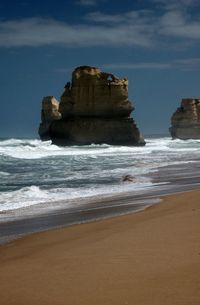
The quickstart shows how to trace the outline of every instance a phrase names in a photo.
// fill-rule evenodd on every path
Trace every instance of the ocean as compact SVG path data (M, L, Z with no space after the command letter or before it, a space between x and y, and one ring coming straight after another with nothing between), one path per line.
M198 172L199 160L200 140L189 140L185 141L177 140L173 140L169 137L146 137L146 146L142 147L133 147L102 145L77 146L67 147L59 147L51 144L51 141L43 142L37 139L4 139L0 140L0 212L4 212L19 209L30 208L39 204L43 206L44 209L56 202L65 202L65 207L72 204L76 200L105 197L131 192L136 194L159 187L159 185L168 185L170 181L177 179L177 165L179 169L179 177L184 174ZM130 174L134 180L130 182L124 182L123 177ZM165 172L170 168L170 172Z

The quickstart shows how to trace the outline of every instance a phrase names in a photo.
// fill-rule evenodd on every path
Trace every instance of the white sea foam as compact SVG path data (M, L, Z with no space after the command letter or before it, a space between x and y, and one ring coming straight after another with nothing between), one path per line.
M199 149L200 145L200 141L188 140L189 141L173 140L173 141L169 138L159 139L148 139L145 147L138 147L116 146L112 146L104 144L102 145L77 146L65 147L59 147L55 145L52 145L50 141L43 142L39 140L28 140L12 139L8 140L0 141L0 154L5 156L9 156L14 158L25 159L35 159L48 157L53 156L89 156L95 159L98 155L107 156L114 154L122 155L127 156L131 154L135 154L137 156L150 154L162 151L165 152L169 151L172 152L187 152L194 151Z
M11 175L10 174L10 173L2 171L0 171L0 177L3 177Z
M51 141L43 142L36 139L16 139L0 140L0 211L21 208L41 203L45 203L60 200L68 200L77 198L109 194L121 192L134 191L148 187L154 187L148 175L158 170L158 168L170 165L177 165L199 161L200 140L189 140L185 141L177 140L172 140L167 137L165 138L159 138L147 139L147 143L145 147L134 147L103 145L73 146L71 147L60 147L51 144ZM134 183L122 183L122 176L131 174L134 178Z
M136 191L147 188L152 186L152 183L147 179L138 179L138 181L131 184L121 183L121 185L116 185L111 187L107 186L94 186L87 189L79 187L75 189L69 188L53 188L49 190L44 190L37 186L25 187L19 190L10 192L4 192L1 194L0 205L0 211L12 210L22 208L42 203L54 202L59 201L69 201L69 206L71 199L87 198L96 196L101 195L106 195L119 194L123 192L129 192L134 190Z

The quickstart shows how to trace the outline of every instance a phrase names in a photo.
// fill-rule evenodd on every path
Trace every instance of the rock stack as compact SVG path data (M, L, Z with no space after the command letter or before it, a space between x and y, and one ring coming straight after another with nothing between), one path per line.
M53 97L44 97L42 104L42 122L39 129L39 134L42 140L51 139L54 144L61 145L85 145L93 143L98 144L105 143L115 145L144 145L145 142L139 130L130 115L134 108L128 99L128 80L118 78L112 74L102 72L99 68L87 66L82 66L75 69L72 74L72 81L66 84L64 92L61 97L60 103Z
M177 138L185 140L188 139L200 139L200 99L192 98L186 98L182 99L181 105L172 116L171 121L171 125L170 132L173 139Z
M47 96L43 98L42 103L41 119L42 123L40 125L39 130L39 134L41 138L43 141L51 139L50 138L50 134L49 132L51 123L54 121L62 119L61 118L61 114L59 111L59 102L52 96Z

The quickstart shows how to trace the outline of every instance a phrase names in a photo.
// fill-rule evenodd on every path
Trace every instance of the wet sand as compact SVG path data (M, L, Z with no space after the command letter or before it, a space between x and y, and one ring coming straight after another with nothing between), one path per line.
M64 304L77 305L169 305L200 305L200 190L168 196L159 204L151 207L142 212L81 225L34 234L16 241L0 246L0 305L11 305L60 305Z

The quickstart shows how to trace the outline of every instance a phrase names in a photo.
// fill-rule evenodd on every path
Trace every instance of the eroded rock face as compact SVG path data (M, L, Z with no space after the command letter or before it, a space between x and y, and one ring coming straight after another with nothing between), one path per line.
M82 66L75 69L72 74L72 81L66 84L59 105L56 100L51 97L51 103L47 103L48 107L43 101L42 112L42 122L40 126L39 132L41 139L45 139L47 134L54 144L62 145L81 145L94 143L98 144L103 143L121 145L145 145L144 140L137 127L133 119L129 117L134 108L128 99L128 80L118 78L112 74L101 72L100 68L86 66Z
M172 116L171 121L171 126L170 131L172 138L177 138L185 140L188 139L200 139L200 99L192 98L184 98L186 99L182 99L181 105Z
M63 118L66 118L74 116L85 117L128 117L134 108L128 100L128 79L123 79L121 80L114 76L114 75L102 72L97 68L84 66L75 69L72 75L72 83L68 82L65 87L65 91L61 97L59 110L62 114Z
M101 144L105 143L115 145L144 145L144 140L134 122L132 118L117 118L113 119L101 118L78 118L74 119L70 118L66 120L53 121L50 128L51 138L54 144L61 145L88 145L92 143Z
M52 122L61 119L61 113L58 111L59 107L59 102L52 96L45 96L42 101L41 120L42 122L39 127L39 134L41 139L44 140L50 140L51 138L49 133L49 129Z

